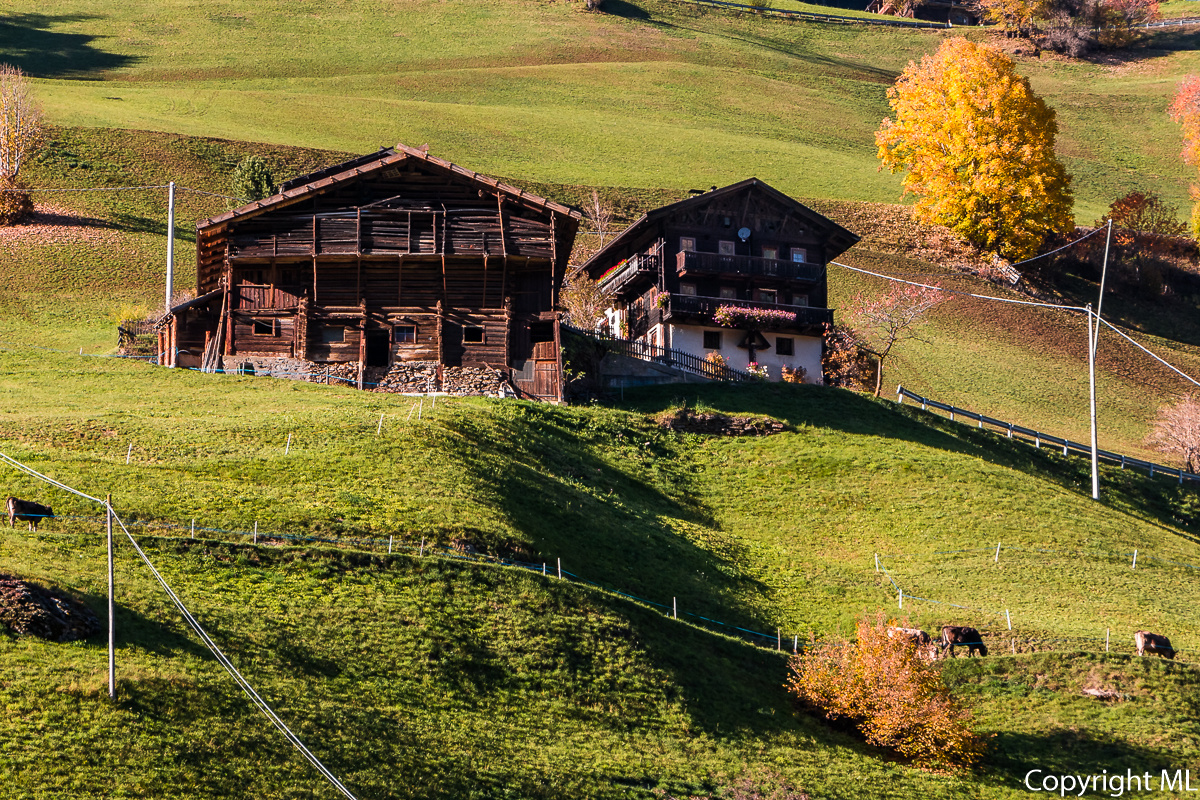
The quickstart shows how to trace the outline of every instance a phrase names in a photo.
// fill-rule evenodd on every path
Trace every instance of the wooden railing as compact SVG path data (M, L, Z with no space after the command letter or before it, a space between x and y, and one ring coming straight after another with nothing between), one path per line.
M1090 456L1092 451L1090 446L996 419L951 405L944 404L916 394L898 386L897 391L897 402L902 404L904 397L919 403L923 409L931 408L948 412L952 421L960 417L977 422L979 429L986 424L1004 431L1010 439L1016 436L1026 437L1036 447L1040 448L1043 443L1062 449L1062 455L1076 454ZM1185 480L1200 481L1200 475L1108 451L1097 449L1098 458L1120 465L1122 469L1127 467L1147 469L1151 478L1159 473L1177 478L1180 484Z
M671 294L668 306L668 316L687 314L706 316L711 317L721 305L782 311L796 314L796 326L833 324L833 309L762 302L677 294Z
M677 273L732 273L754 277L764 277L811 282L818 282L825 274L825 266L818 264L794 262L782 259L688 251L682 251L677 254L676 265Z
M754 378L750 374L725 365L715 364L691 353L650 344L637 340L628 340L583 330L563 323L563 328L577 335L588 337L601 342L612 352L625 356L668 366L713 380L732 382L748 381Z

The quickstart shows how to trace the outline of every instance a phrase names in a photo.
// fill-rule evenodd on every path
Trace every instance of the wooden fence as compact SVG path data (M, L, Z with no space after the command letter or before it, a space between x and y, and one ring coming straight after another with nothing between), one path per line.
M972 411L941 403L908 391L902 385L897 387L897 402L902 404L905 397L921 404L922 409L935 409L948 412L953 422L959 417L976 421L980 429L986 424L1005 432L1009 438L1024 437L1038 448L1044 443L1062 449L1063 455L1076 454L1090 457L1092 451L1090 446L996 419ZM1151 478L1160 473L1176 478L1181 485L1184 480L1200 481L1200 475L1105 450L1099 449L1097 453L1099 459L1119 464L1123 470L1128 467L1146 469Z

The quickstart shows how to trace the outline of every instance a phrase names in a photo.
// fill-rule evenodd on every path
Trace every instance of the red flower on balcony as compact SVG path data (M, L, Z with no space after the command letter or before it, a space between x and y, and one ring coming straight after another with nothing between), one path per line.
M729 305L722 305L714 312L713 319L716 324L730 328L749 327L760 328L793 325L796 321L797 317L796 313L775 309L767 309Z

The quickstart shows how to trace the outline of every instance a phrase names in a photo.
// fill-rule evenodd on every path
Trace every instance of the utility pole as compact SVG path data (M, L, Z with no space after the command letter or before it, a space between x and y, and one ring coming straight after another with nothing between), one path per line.
M167 235L167 259L165 295L165 313L170 313L173 289L174 255L174 235L175 225L174 221L175 211L175 181L170 181L169 185Z
M1087 307L1088 343L1089 353L1091 444L1092 496L1094 500L1099 500L1098 451L1096 385L1095 373L1096 365L1096 356L1107 267L1112 228L1112 221L1110 217L1108 224L1105 252L1100 283L1100 292L1095 314L1095 326L1092 325L1092 311L1090 303Z
M109 624L108 641L109 698L116 700L115 677L115 647L114 554L112 524L113 513L111 503L111 493L106 498L107 557L108 585L108 620Z

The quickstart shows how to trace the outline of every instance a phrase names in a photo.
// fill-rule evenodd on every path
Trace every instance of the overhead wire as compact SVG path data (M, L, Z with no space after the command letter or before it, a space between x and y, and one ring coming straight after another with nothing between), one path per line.
M26 474L41 480L60 489L104 506L116 521L137 553L189 625L221 665L258 708L300 754L340 792L349 800L358 800L355 796L304 744L278 716L212 639L147 556L119 516L112 509L108 502L87 494L41 473L0 451L0 461Z

